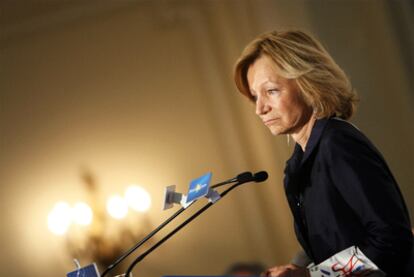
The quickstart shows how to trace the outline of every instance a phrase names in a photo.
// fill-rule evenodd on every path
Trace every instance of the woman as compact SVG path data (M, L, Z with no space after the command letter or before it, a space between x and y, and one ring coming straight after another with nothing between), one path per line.
M378 268L389 276L414 276L403 272L403 268L409 263L409 257L413 247L413 237L410 230L409 216L400 191L394 178L382 156L367 138L354 126L347 121L354 113L357 100L357 96L345 74L318 41L301 31L269 32L252 41L244 50L235 67L235 82L240 92L256 104L256 113L274 135L286 134L296 142L294 153L286 163L284 183L286 195L294 218L296 236L307 255L316 265L330 258L332 262L345 252L350 262L357 254L362 265L358 269ZM272 268L267 271L267 276L311 276L316 269L311 272L306 268L290 264ZM354 273L348 264L339 269L338 264L330 264L329 270L347 275ZM322 270L314 276L333 276ZM351 247L353 252L346 252Z

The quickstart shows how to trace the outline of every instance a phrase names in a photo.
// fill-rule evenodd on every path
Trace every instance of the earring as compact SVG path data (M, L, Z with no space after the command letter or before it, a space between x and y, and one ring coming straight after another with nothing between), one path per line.
M290 146L290 136L291 135L287 134L287 145Z
M313 110L312 117L316 119L318 118L318 109L317 108L313 108Z

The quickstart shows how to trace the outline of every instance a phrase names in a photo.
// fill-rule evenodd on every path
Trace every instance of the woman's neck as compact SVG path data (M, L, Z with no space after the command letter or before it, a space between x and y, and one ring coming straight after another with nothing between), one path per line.
M312 129L316 121L316 117L312 115L309 119L301 128L297 130L297 132L291 134L293 140L301 146L303 152L305 152L306 146L309 138L311 134Z

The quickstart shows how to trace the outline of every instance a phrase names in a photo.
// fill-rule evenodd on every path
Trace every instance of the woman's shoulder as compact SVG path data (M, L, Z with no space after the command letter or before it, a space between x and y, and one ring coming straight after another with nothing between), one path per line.
M348 121L342 119L336 118L330 118L327 123L320 142L322 148L328 151L332 154L340 154L341 152L348 155L355 151L360 154L364 153L366 154L370 153L374 155L383 158L380 152L364 133L356 126Z
M350 122L336 117L328 119L327 123L322 137L325 142L342 142L345 140L354 140L368 142L370 143L369 139L367 138L357 126Z

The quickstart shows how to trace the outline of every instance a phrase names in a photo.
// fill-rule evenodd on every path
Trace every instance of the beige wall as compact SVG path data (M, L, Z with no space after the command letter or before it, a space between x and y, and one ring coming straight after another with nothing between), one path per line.
M413 181L414 141L412 95L402 61L386 9L382 1L354 1L350 4L310 5L308 1L152 1L56 4L25 6L2 4L2 10L7 12L0 25L0 164L2 227L0 233L2 249L0 276L61 276L72 267L71 259L64 254L61 241L47 231L46 216L55 202L62 199L73 201L86 198L79 176L82 167L88 167L96 174L101 185L102 198L113 192L121 192L130 181L142 184L155 199L150 213L152 225L157 225L172 213L160 211L162 191L165 186L175 183L182 192L191 179L211 170L216 182L246 170L268 170L271 178L264 184L245 186L234 192L146 259L136 272L141 276L155 277L167 274L220 274L232 262L242 260L259 260L269 265L287 262L298 248L291 225L291 219L282 188L283 166L291 151L284 138L273 138L254 116L253 107L237 94L231 79L231 67L244 45L258 33L276 28L301 28L313 32L323 40L339 63L351 77L362 99L355 122L380 148L399 182L412 215L414 211Z

